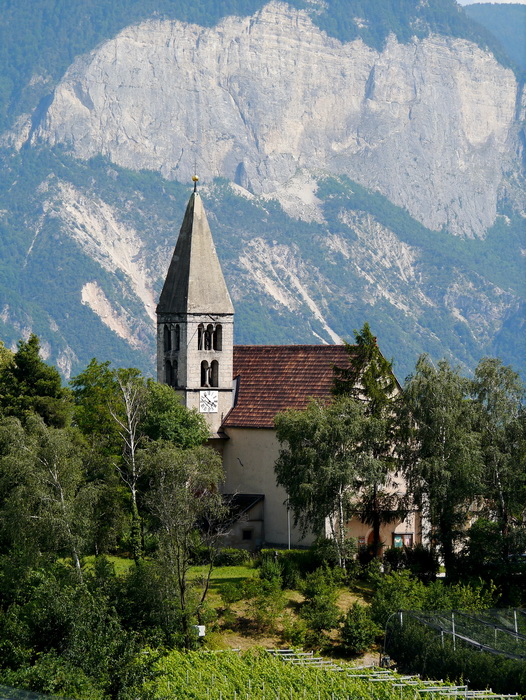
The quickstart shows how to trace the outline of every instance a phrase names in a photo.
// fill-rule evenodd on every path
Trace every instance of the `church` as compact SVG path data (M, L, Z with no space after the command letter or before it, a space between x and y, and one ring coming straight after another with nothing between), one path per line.
M223 493L232 495L238 517L228 536L228 545L253 549L263 546L308 546L319 532L303 536L293 525L285 490L276 485L274 466L280 447L274 428L274 418L277 413L290 409L303 410L311 399L330 400L334 366L347 367L349 360L345 345L234 346L234 309L221 268L195 177L194 190L190 198L157 307L157 380L173 387L187 407L203 414L210 428L210 443L221 453L225 475ZM419 514L409 513L405 520L382 527L381 536L386 546L409 546L421 540ZM370 542L372 534L370 527L353 518L348 524L349 533L361 545Z

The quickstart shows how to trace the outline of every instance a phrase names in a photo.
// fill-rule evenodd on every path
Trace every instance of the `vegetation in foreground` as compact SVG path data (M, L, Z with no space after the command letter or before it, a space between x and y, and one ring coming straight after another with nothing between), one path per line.
M517 375L496 360L482 360L472 381L463 378L445 362L436 367L423 357L407 385L403 400L390 392L389 365L375 363L375 344L367 326L357 336L357 364L338 378L350 387L364 357L374 368L361 385L372 400L368 406L349 389L333 404L349 411L349 426L363 447L347 450L348 460L331 462L337 473L345 469L345 488L323 493L329 510L340 492L343 510L362 514L373 527L405 504L394 505L384 498L389 471L398 467L414 485L413 492L435 528L430 549L386 550L382 565L377 557L383 543L355 554L355 544L335 538L305 552L260 553L255 564L245 551L221 549L221 529L228 524L228 509L217 494L222 472L217 454L201 446L208 433L201 416L182 407L171 389L146 380L136 369L116 369L95 360L65 389L56 370L40 360L38 339L32 336L13 353L0 349L0 684L77 698L145 698L170 652L199 646L195 624L207 625L206 645L222 647L232 638L320 649L329 654L352 657L378 645L390 614L399 609L450 609L481 610L500 604L524 605L525 573L513 555L523 552L525 495L524 420ZM302 417L331 434L332 408L316 406ZM438 553L446 563L447 581L435 581ZM298 497L292 504L298 516L311 503ZM293 430L297 415L282 417L282 429ZM305 478L293 468L297 456L289 451L291 478ZM340 442L316 454L329 461ZM361 499L346 498L361 486ZM345 440L345 422L339 421L339 435ZM399 446L394 452L386 449L389 439ZM118 571L106 554L117 555Z

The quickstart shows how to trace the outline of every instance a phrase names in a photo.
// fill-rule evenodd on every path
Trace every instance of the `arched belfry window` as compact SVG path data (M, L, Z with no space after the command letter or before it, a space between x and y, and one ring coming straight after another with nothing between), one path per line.
M164 351L168 353L171 349L171 335L169 327L166 323L163 328L163 337Z
M222 351L222 328L221 324L217 324L214 331L213 336L213 349L216 351Z
M213 344L213 335L214 329L212 324L209 324L206 329L205 331L204 338L204 349L207 350L212 350Z
M166 360L165 365L165 382L167 385L172 386L173 384L173 377L172 364L170 360Z
M202 361L201 364L201 386L205 387L210 385L209 384L209 379L210 369L207 361Z
M217 387L219 382L218 383L219 377L219 370L218 361L214 360L211 364L209 373L210 375L210 379L209 384L213 387Z
M197 341L198 346L198 350L203 350L204 336L204 326L203 324L199 324L198 329L198 343Z

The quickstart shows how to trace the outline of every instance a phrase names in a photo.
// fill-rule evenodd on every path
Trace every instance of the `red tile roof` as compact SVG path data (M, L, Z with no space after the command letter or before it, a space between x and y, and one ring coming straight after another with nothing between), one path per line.
M310 398L323 399L330 399L333 377L333 369L335 365L342 367L349 366L349 356L344 345L290 345L286 346L234 346L234 378L238 379L237 401L223 423L223 427L243 427L274 428L274 416L279 412L289 409L300 410L306 408Z

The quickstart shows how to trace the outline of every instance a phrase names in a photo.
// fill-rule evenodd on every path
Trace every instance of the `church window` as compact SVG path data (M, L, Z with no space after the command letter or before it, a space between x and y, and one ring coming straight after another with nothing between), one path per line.
M176 351L179 351L180 347L180 327L177 323L172 329L172 339L171 337L172 345L172 349Z
M169 327L165 324L163 329L164 351L167 352L171 350L171 336Z
M199 324L198 329L198 350L202 350L203 349L204 337L204 328L203 324Z
M213 336L213 349L217 351L222 351L222 328L221 324L217 324L214 331Z
M210 371L210 386L217 387L219 383L218 380L219 368L217 359L211 362Z
M213 327L210 323L205 330L204 339L204 349L207 350L212 350Z
M173 379L172 366L171 362L168 359L165 364L165 383L170 386L172 386Z
M253 531L248 529L244 529L243 531L242 529L242 540L247 541L253 540L252 539L252 533Z
M207 361L202 361L201 364L201 386L209 386L209 379L210 369Z

